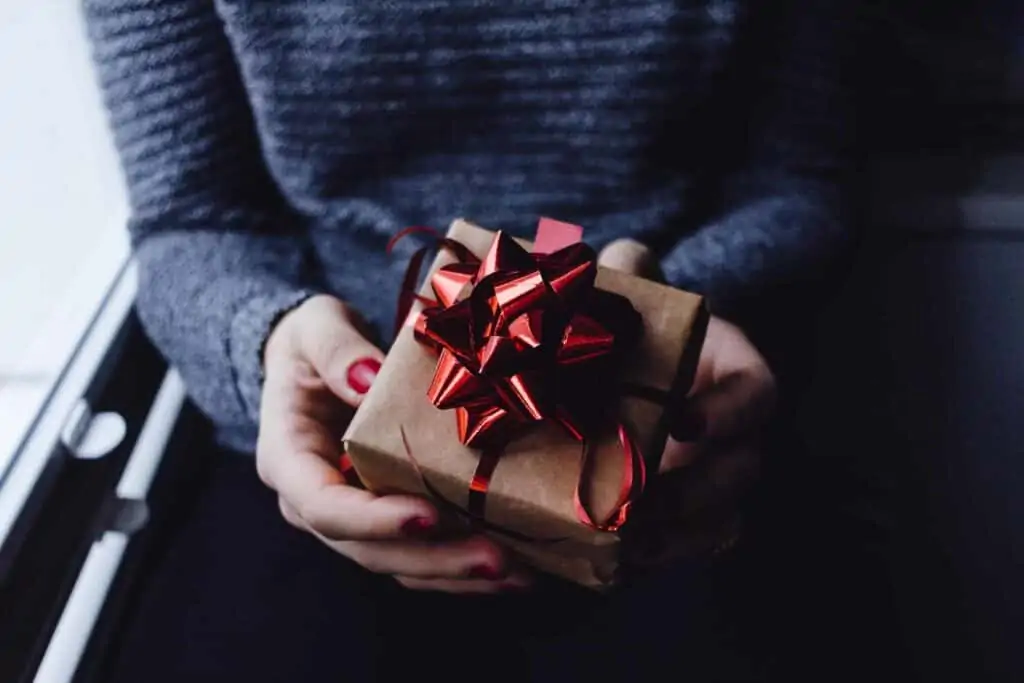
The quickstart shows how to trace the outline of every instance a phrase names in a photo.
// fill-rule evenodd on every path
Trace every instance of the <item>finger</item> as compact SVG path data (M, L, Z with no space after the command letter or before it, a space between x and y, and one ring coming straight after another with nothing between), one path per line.
M523 571L512 571L506 577L492 579L486 578L459 578L451 579L425 578L417 576L396 576L399 582L408 588L415 590L457 593L495 593L504 591L525 589L532 584L532 575ZM370 545L382 546L382 543L339 542L330 540L308 527L296 511L284 500L280 499L281 514L289 524L301 530L310 532L329 547L353 560L370 570L380 573L390 573L390 560L386 557L387 553L376 553ZM423 544L407 544L404 548L398 545L391 545L388 552L419 553L430 546ZM474 568L479 565L472 565L468 573L472 577ZM406 566L405 563L396 562L394 566ZM467 572L458 569L459 576Z
M316 322L305 326L298 332L297 341L300 355L306 358L331 391L349 405L355 407L359 405L373 383L383 363L384 354L359 331L360 322L356 313L342 302L331 297L324 296L308 302L313 308L308 319Z
M713 443L744 438L764 426L770 416L774 401L774 386L769 376L753 368L749 370L737 371L721 378L713 386L690 398L684 406L681 423L692 431L683 435L705 442ZM674 434L680 435L678 428Z
M282 518L290 525L300 530L307 531L309 530L304 521L298 513L296 509L287 502L284 498L279 496L278 500L279 508Z
M663 473L671 470L683 468L692 464L698 459L700 451L700 443L696 441L680 441L669 436L663 453L659 468L659 472Z
M770 417L775 401L775 380L764 359L738 328L718 318L711 318L694 383L693 393L675 412L670 422L671 440L662 461L662 471L690 464L700 451L719 443L744 439L762 427Z
M409 495L397 495L377 496L367 491L346 485L339 472L314 454L298 453L280 471L274 480L276 491L291 504L308 527L327 538L338 540L384 540L408 538L426 535L437 523L437 512L425 499Z
M663 460L663 470L682 465L692 458L692 451L710 443L718 443L746 438L766 424L773 410L775 397L774 382L769 372L753 367L745 370L737 370L718 379L708 387L687 399L673 417L670 426L671 434L675 442L682 445L673 450L679 461Z
M481 579L491 581L499 581L507 575L503 553L494 543L481 536L441 542L376 542L338 541L328 542L329 546L371 571L378 573L428 579Z
M632 239L619 239L610 243L602 249L598 257L597 265L632 274L649 279L660 281L664 279L659 265L653 253L648 247Z
M413 496L376 496L366 491L345 485L343 476L334 464L341 453L338 440L325 423L324 416L316 414L317 397L308 391L298 390L283 380L267 378L261 414L261 426L257 450L257 466L261 479L281 496L311 528L332 539L396 539L427 531L437 523L437 512L427 501Z
M345 485L340 472L328 464L320 455L306 451L299 451L270 461L263 476L307 527L330 539L397 539L422 536L437 524L437 512L427 501L414 496L400 495L376 496L364 490Z
M462 594L492 594L527 589L531 584L531 580L525 574L523 577L511 576L507 579L500 581L445 579L425 579L413 577L395 577L401 585L412 590L444 592Z
M394 573L390 566L411 566L413 562L397 561L389 555L400 553L410 555L428 553L417 564L427 564L442 554L469 551L468 570L464 568L467 562L458 562L455 575L460 577L486 574L488 578L467 578L445 579L431 578L435 572L442 576L446 563L442 562L438 569L426 572L430 577L415 575L397 577L404 586L420 590L438 590L450 592L495 592L501 590L528 587L532 582L532 576L528 572L513 570L502 576L502 558L490 552L479 553L475 547L465 548L458 545L479 545L482 539L468 539L463 543L436 544L418 543L396 544L332 541L309 527L294 508L281 498L279 502L282 515L288 523L297 528L311 533L335 551L345 555L368 569L380 573Z
M708 324L707 335L701 351L690 399L683 404L677 417L675 435L681 440L694 440L702 430L707 428L714 434L728 429L730 424L721 420L733 413L740 422L747 418L763 418L773 407L775 392L775 380L764 358L751 341L736 327L717 317L712 317ZM751 412L745 415L732 411L733 404L748 405ZM701 400L712 404L702 408Z

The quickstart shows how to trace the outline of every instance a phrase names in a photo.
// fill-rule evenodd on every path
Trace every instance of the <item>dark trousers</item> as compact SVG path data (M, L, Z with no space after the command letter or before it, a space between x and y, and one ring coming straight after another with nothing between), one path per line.
M548 578L532 591L492 597L464 597L406 591L387 577L372 575L282 522L274 496L257 481L251 457L213 450L207 472L152 555L110 655L109 680L125 683L284 682L424 680L436 678L450 680L733 681L760 680L774 672L792 681L795 672L826 681L860 677L866 663L888 658L874 641L887 620L877 609L877 569L862 553L835 553L826 540L848 532L820 514L808 514L805 486L793 486L788 504L757 507L742 547L718 561L675 566L604 597ZM777 500L788 500L784 486L767 486ZM809 529L811 520L830 529Z

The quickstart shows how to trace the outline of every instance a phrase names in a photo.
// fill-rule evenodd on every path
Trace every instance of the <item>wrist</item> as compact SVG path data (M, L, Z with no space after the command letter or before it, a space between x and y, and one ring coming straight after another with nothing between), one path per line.
M326 319L334 319L340 316L350 322L351 311L346 304L334 296L327 294L312 294L301 300L294 306L282 312L271 328L264 343L261 359L265 367L268 359L289 355L299 345L298 336L302 327L307 319L317 320L321 323Z
M263 383L265 378L264 369L265 349L271 334L286 312L291 311L315 293L271 280L255 280L252 286L252 295L241 303L232 316L228 339L228 353L238 394L248 416L254 420L258 418ZM286 335L280 335L275 341L275 348L285 346L281 343Z
M264 343L260 357L264 369L269 359L289 355L290 349L294 348L295 330L300 324L305 312L315 300L325 298L329 299L333 298L322 294L313 294L299 301L293 306L280 312L276 320L272 323Z

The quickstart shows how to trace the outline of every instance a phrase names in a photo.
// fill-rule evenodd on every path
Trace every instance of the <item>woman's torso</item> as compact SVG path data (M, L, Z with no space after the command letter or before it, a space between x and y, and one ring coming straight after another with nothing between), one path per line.
M317 257L332 288L371 311L389 309L394 275L383 262L367 269L353 264L377 263L385 239L410 223L443 226L456 216L467 216L487 226L527 233L541 213L582 223L595 244L623 234L684 229L694 177L690 169L707 161L709 132L700 125L735 50L739 23L738 0L665 0L633 1L527 0L512 3L459 0L334 1L313 3L216 0L241 71L269 170L290 207L307 219Z

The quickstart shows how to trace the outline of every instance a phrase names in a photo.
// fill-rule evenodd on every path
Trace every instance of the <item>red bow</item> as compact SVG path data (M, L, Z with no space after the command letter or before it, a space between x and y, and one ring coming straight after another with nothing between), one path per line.
M549 255L529 253L506 234L498 232L483 262L454 264L439 269L430 280L439 305L424 309L416 328L418 338L441 353L427 394L439 409L456 409L460 442L473 448L498 447L528 426L548 420L562 426L580 442L595 433L615 398L614 360L639 337L640 317L626 298L595 288L596 255L590 247L578 242Z
M483 260L476 258L461 244L442 237L439 242L461 261L438 269L430 279L436 302L411 294L423 252L414 255L404 286L398 318L412 323L418 340L440 352L435 373L427 394L439 409L456 409L459 440L465 445L484 450L470 489L470 513L481 517L490 477L506 443L527 428L547 420L559 425L584 445L584 478L588 467L591 440L601 428L616 424L625 459L622 492L614 511L605 523L594 523L582 502L577 486L576 507L582 522L603 530L616 530L625 520L629 505L644 485L643 459L624 428L612 414L620 394L616 372L621 356L635 345L642 330L641 318L627 298L595 288L596 253L579 241L549 254L529 253L508 235L498 232ZM406 318L413 299L421 301L426 307L412 318Z

